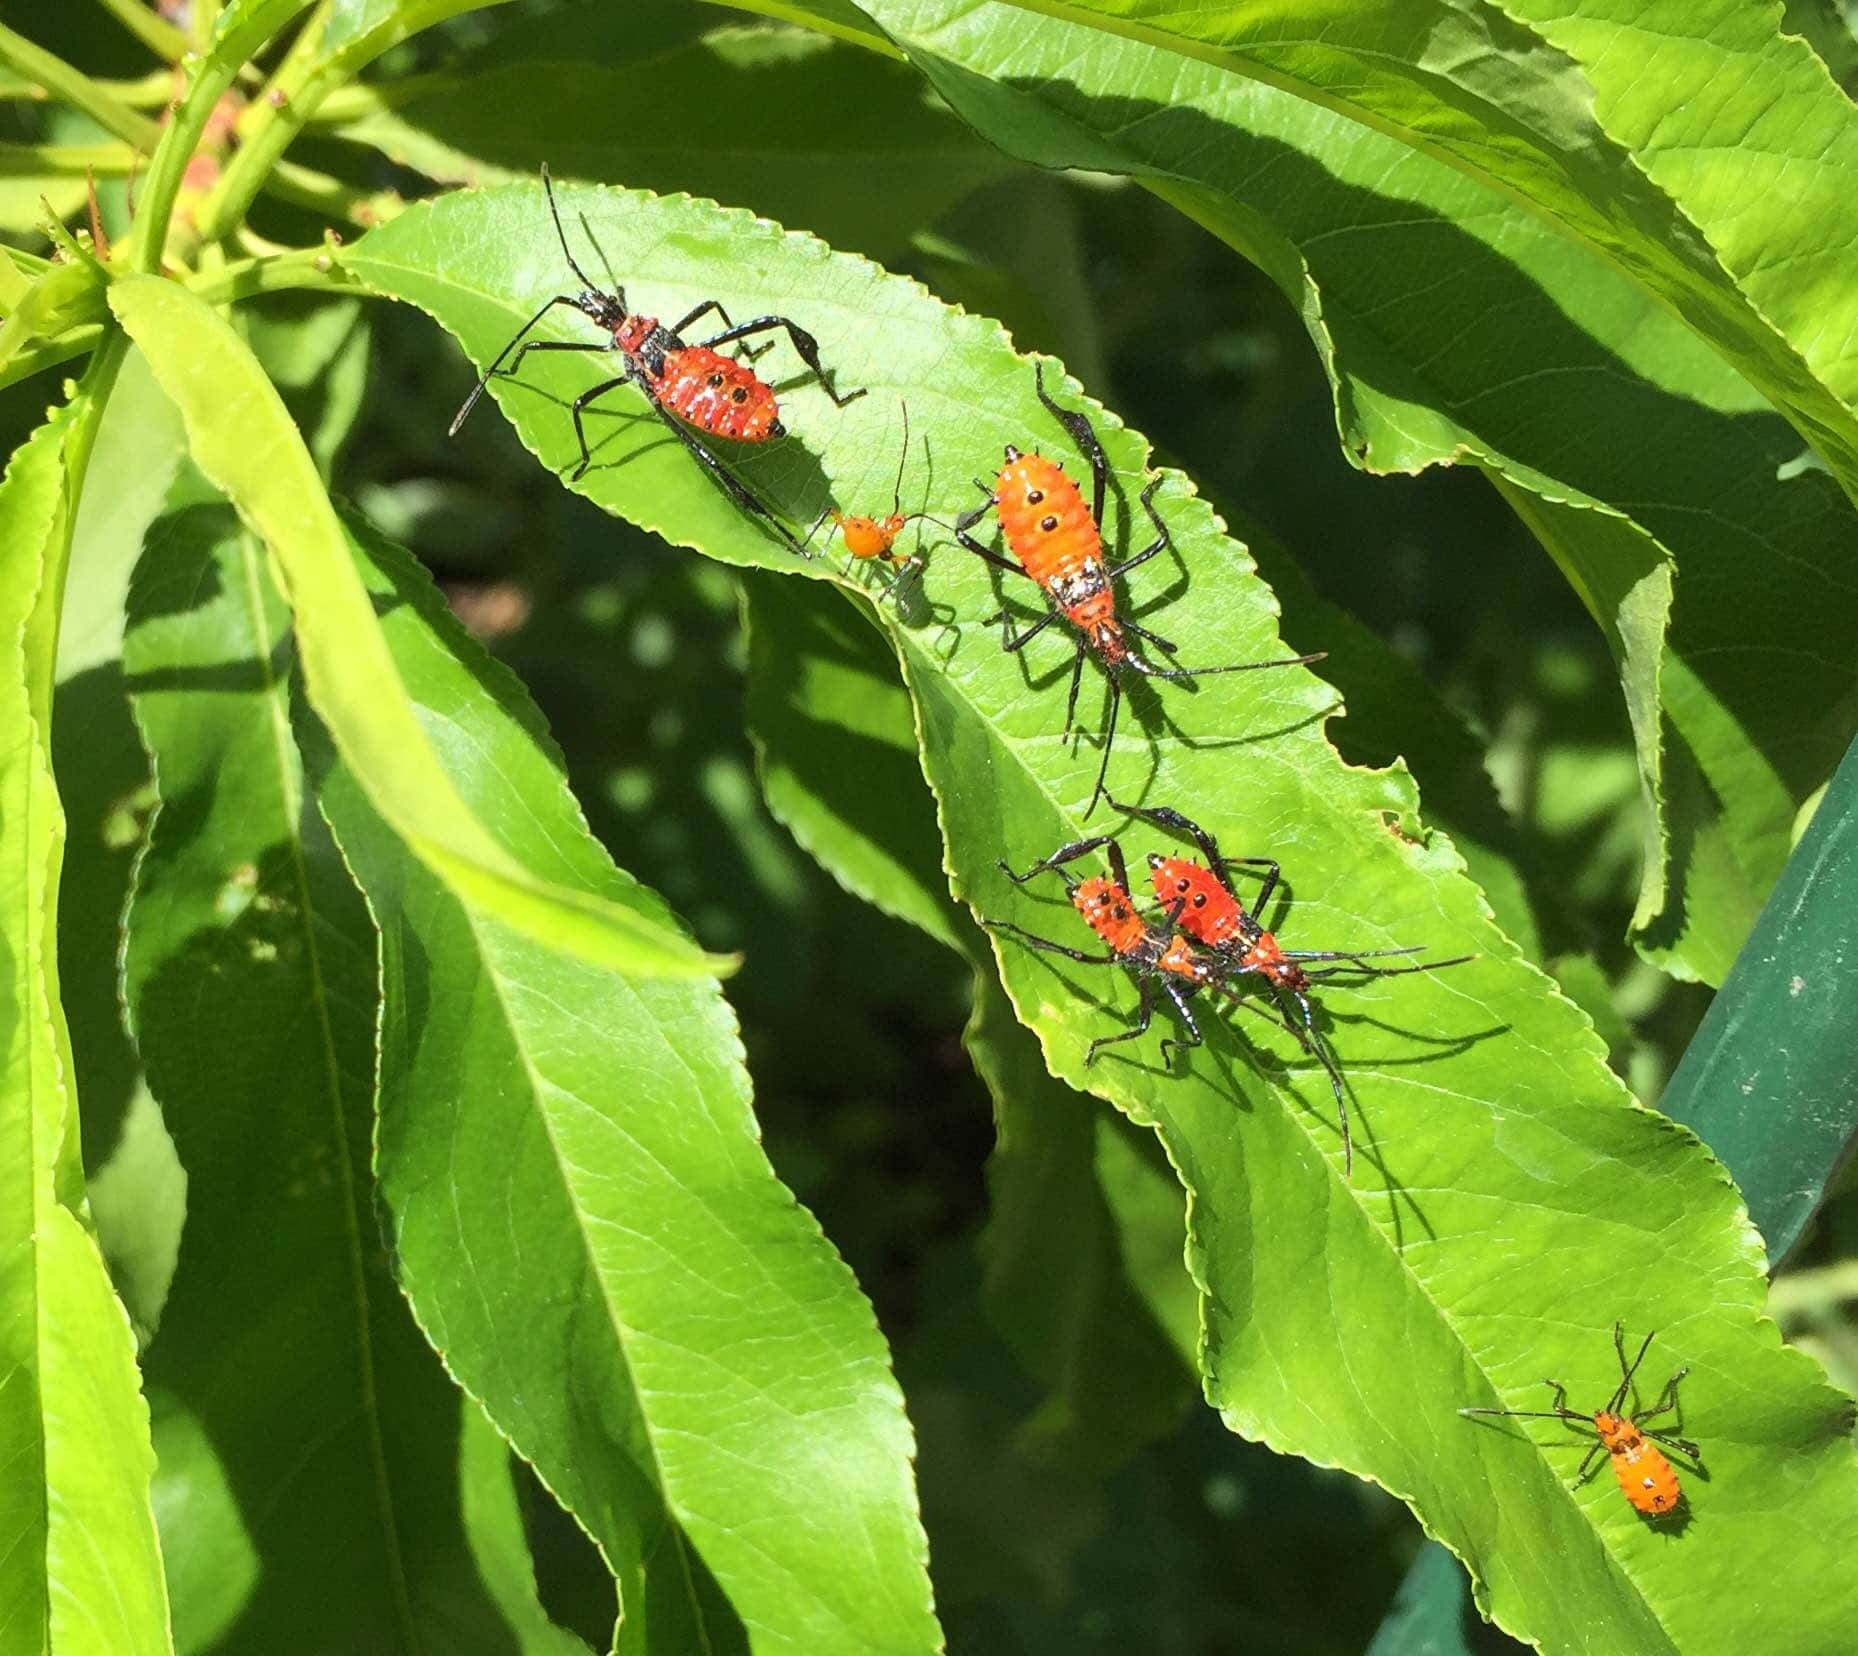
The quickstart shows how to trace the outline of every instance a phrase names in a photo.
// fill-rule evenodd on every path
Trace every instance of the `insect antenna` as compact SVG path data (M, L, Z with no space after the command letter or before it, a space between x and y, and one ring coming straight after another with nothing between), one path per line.
M1372 958L1425 952L1423 946L1359 951L1286 951L1285 958L1299 962L1330 961L1337 962L1331 968L1306 974L1315 980L1326 979L1339 973L1373 977L1383 977L1437 971L1476 960L1480 957L1474 953L1406 966L1389 967L1368 965L1361 962Z
M1461 1407L1456 1412L1462 1416L1493 1416L1515 1418L1537 1418L1570 1421L1592 1428L1591 1417L1570 1409L1560 1409L1548 1411L1527 1411L1486 1407Z
M1212 667L1173 666L1166 668L1156 667L1132 651L1124 656L1123 663L1144 676L1157 679L1186 679L1234 672L1312 664L1326 659L1327 651L1321 651L1295 657Z
M548 168L545 163L540 170L552 218L565 259L574 274L588 291L598 293L604 291L581 269L572 252L559 213Z

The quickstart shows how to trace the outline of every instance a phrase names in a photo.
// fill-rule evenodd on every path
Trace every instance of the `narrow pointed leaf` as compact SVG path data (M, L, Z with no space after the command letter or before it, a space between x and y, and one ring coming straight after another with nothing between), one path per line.
M1831 382L1845 373L1838 316L1854 302L1813 256L1764 269L1773 282L1799 271L1791 338L1775 333L1767 306L1739 288L1675 205L1647 186L1576 65L1489 8L1419 0L1397 8L1085 6L944 0L874 0L868 10L959 111L1007 151L1041 164L1121 171L1137 177L1269 273L1300 313L1334 383L1339 435L1354 462L1377 472L1470 463L1489 471L1559 563L1614 645L1659 838L1645 865L1634 941L1678 974L1719 982L1785 859L1794 811L1824 783L1858 729L1847 644L1858 624L1858 522L1831 476L1790 466L1812 442L1856 494L1852 415ZM1649 33L1597 23L1607 0L1589 0L1568 25L1612 42L1638 116L1666 98L1664 130L1713 131L1725 178L1778 163L1737 148L1793 72L1736 91L1748 29L1661 7ZM1790 132L1780 151L1807 187L1748 195L1727 187L1716 214L1789 247L1802 229L1834 247L1852 206L1799 215L1822 187ZM1824 96L1783 97L1839 156L1858 119L1820 71ZM1690 85L1712 61L1723 97L1684 99L1660 66L1668 51ZM1779 670L1795 694L1771 694Z
M971 190L1012 170L1012 164L933 99L908 67L815 35L750 26L677 0L659 0L618 13L616 38L607 39L585 11L558 15L555 30L527 16L463 62L416 81L387 107L336 130L342 141L368 145L441 181L485 184L534 175L546 163L557 178L599 179L610 174L615 153L626 155L625 175L634 185L708 195L814 230L842 246L889 252ZM521 124L506 118L512 107L526 111Z
M1791 1251L1846 1160L1858 1130L1858 1081L1851 1060L1858 1047L1858 746L1854 748L1832 780L1748 941L1668 1084L1661 1107L1705 1138L1732 1170L1775 1260Z
M1181 1192L1170 1176L1142 1177L1142 1132L1048 1074L1032 1036L1014 1018L977 930L949 896L932 796L923 780L912 709L891 648L869 619L836 596L756 574L744 579L749 630L748 717L769 809L847 889L959 950L977 965L974 1006L963 1040L994 1100L998 1144L988 1166L990 1215L980 1246L985 1272L981 1295L989 1316L1025 1367L1049 1389L1033 1429L1049 1440L1065 1437L1080 1457L1105 1466L1175 1422L1191 1395L1190 1363L1196 1336L1192 1285L1184 1270Z
M288 722L288 613L269 579L262 543L193 475L154 530L131 591L123 664L160 793L126 923L123 988L152 1087L189 1180L181 1259L146 1368L211 1444L256 1566L233 1628L253 1648L286 1648L311 1624L335 1645L384 1653L432 1649L501 1654L515 1646L479 1583L464 1541L458 1484L458 1398L404 1307L380 1243L369 1169L377 973L372 923L319 817L308 809ZM201 1568L182 1577L217 1595L215 1573ZM199 1544L186 1524L171 1539L182 1555Z
M1858 1470L1845 1437L1848 1404L1764 1322L1761 1251L1724 1171L1686 1132L1631 1103L1586 1021L1496 930L1448 841L1427 836L1409 779L1343 766L1322 736L1332 696L1305 672L1272 671L1134 689L1108 776L1113 793L1188 810L1236 852L1280 856L1292 885L1279 930L1287 946L1475 951L1473 964L1324 994L1326 1028L1348 1075L1357 1130L1354 1179L1345 1178L1332 1098L1319 1070L1283 1032L1204 1005L1205 1047L1164 1072L1156 1038L1086 1067L1087 1043L1127 1027L1135 996L1120 977L996 941L1006 986L1057 1074L1157 1128L1190 1196L1190 1264L1201 1287L1206 1390L1235 1430L1383 1483L1476 1567L1485 1603L1503 1624L1540 1641L1644 1650L1741 1650L1760 1642L1821 1649L1858 1614L1858 1593L1825 1549L1858 1515ZM1031 367L986 320L947 311L916 287L754 220L700 204L581 189L561 192L565 216L622 259L635 301L672 317L712 292L740 315L780 308L814 332L841 382L873 393L839 411L802 382L782 402L793 440L739 467L794 522L835 498L854 509L887 499L902 395L935 458L906 468L903 498L942 517L965 509L1008 443L1072 452L1034 395ZM1086 941L1060 891L1008 884L995 859L1022 866L1085 831L1101 702L1083 698L1083 741L1062 736L1066 639L1049 633L1019 656L1002 653L987 618L1002 596L985 566L946 547L935 553L924 592L947 624L882 614L903 659L957 894L979 914L1066 941ZM1639 1521L1614 1488L1573 1484L1568 1438L1459 1419L1461 1405L1530 1406L1547 1369L1582 1397L1608 1394L1613 1322L1658 1331L1657 1357L1687 1365L1685 1429L1709 1446L1710 1478L1691 1485L1699 1520L1673 1545ZM482 363L562 280L537 190L506 189L416 207L343 255L366 280L435 312ZM1167 473L1157 502L1178 552L1131 577L1125 602L1177 640L1183 662L1274 660L1286 652L1269 592L1184 479ZM818 576L735 511L632 399L614 397L613 433L579 488L606 507L727 560ZM523 440L554 468L574 453L562 400L597 381L600 365L571 358L496 387ZM1096 419L1126 506L1145 485L1147 447L1047 370L1048 386ZM1772 1590L1727 1601L1713 1589L1731 1570ZM1137 544L1120 505L1108 526L1115 546Z
M66 440L93 411L74 401L55 413L14 456L0 485L0 901L4 1069L0 1113L0 1467L0 1647L75 1656L138 1656L170 1650L166 1601L149 1496L153 1457L128 1318L113 1292L85 1212L70 1051L59 1000L54 931L65 824L51 769L49 730L58 598L74 510L66 472Z
M620 1587L619 1652L925 1653L939 1649L909 1471L911 1436L871 1310L813 1220L774 1177L758 1141L736 1027L716 985L604 973L462 906L385 828L352 778L323 753L318 794L383 930L385 996L377 1163L402 1283L429 1338L504 1435L597 1541ZM519 853L561 887L636 909L656 928L672 923L659 900L615 868L586 830L534 710L511 679L480 655L410 559L370 537L355 552L390 648L429 730L454 732L453 777L472 808L507 825Z
M618 906L551 888L510 857L490 828L463 808L430 736L422 730L345 553L343 535L315 466L276 392L226 321L183 288L152 277L132 277L113 285L110 302L128 331L142 346L161 386L181 409L195 460L266 542L292 606L310 694L378 810L471 906L613 967L698 974L721 966L683 939Z

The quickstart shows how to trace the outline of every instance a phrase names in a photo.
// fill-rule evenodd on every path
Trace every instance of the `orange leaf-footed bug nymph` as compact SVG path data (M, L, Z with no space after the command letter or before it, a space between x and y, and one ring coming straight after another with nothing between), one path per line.
M1392 967L1372 963L1379 958L1423 953L1423 946L1357 950L1286 950L1254 915L1264 912L1282 876L1277 859L1258 857L1225 858L1210 833L1176 810L1125 805L1106 795L1112 808L1134 818L1191 838L1206 858L1205 866L1188 859L1150 853L1148 860L1155 897L1180 931L1221 958L1227 980L1249 976L1298 1009L1295 1022L1278 1006L1275 1017L1247 999L1238 1003L1279 1023L1323 1066L1337 1104L1346 1175L1352 1174L1352 1138L1340 1067L1316 1023L1309 992L1320 982L1340 978L1344 985L1369 979L1435 971L1472 961L1474 954ZM1238 898L1229 864L1234 863L1261 871L1260 885L1249 910Z
M895 543L908 523L919 520L937 522L927 511L904 514L901 509L901 486L909 450L909 420L907 404L900 401L902 424L902 445L893 492L892 513L882 518L842 513L835 507L828 507L814 524L807 538L809 543L822 523L829 519L839 531L845 548L853 559L861 561L880 560L900 575L922 567L921 556L903 554L895 550Z
M1625 1498L1636 1510L1647 1517L1660 1518L1670 1514L1684 1500L1677 1473L1659 1445L1681 1453L1701 1467L1702 1459L1698 1446L1687 1439L1647 1427L1646 1422L1676 1408L1676 1386L1689 1370L1681 1367L1670 1376L1654 1407L1633 1417L1623 1413L1634 1375L1654 1337L1650 1331L1629 1363L1625 1356L1623 1324L1614 1324L1614 1343L1621 1370L1621 1382L1604 1407L1587 1414L1567 1408L1565 1386L1553 1380L1546 1381L1554 1395L1555 1407L1547 1412L1474 1407L1460 1408L1460 1415L1553 1419L1571 1423L1593 1432L1597 1440L1582 1460L1576 1474L1577 1482L1586 1479L1596 1456L1606 1450Z
M955 521L953 532L960 545L1006 573L1029 578L1042 589L1050 611L1014 636L1008 610L990 619L1002 623L1002 648L1017 652L1055 620L1064 619L1075 629L1075 652L1064 729L1072 729L1085 656L1094 657L1109 679L1109 709L1096 785L1084 815L1090 815L1103 792L1121 697L1121 675L1126 669L1154 679L1186 679L1213 674L1302 665L1323 659L1323 653L1218 667L1155 667L1131 647L1130 637L1142 638L1170 656L1177 646L1118 613L1112 581L1173 545L1169 529L1152 502L1163 480L1154 478L1138 498L1157 535L1149 546L1116 564L1106 562L1101 528L1107 493L1108 461L1089 421L1082 412L1061 408L1045 393L1042 362L1035 365L1036 395L1084 452L1093 475L1090 506L1058 462L1007 444L1003 462L992 485L976 480L987 499ZM1008 558L982 544L970 532L989 510L996 512Z
M623 384L636 386L653 411L737 507L764 523L795 552L804 555L803 546L773 511L728 470L697 432L746 444L768 443L785 435L774 392L744 360L722 354L720 347L771 331L784 329L798 356L838 407L864 395L863 389L840 394L821 365L815 337L784 316L768 315L733 324L719 301L705 300L671 326L630 310L623 286L603 291L582 270L569 247L546 166L541 175L565 261L583 287L579 294L550 297L504 346L480 378L452 422L449 434L455 435L492 378L514 378L529 352L615 353L624 371L580 393L570 407L581 458L571 477L578 480L592 463L582 417L589 405ZM608 337L592 341L533 340L526 337L558 305L582 313ZM722 330L694 343L683 340L682 333L712 310L723 324Z
M1140 1000L1137 1024L1123 1033L1092 1040L1085 1057L1092 1064L1103 1047L1139 1038L1150 1028L1157 986L1175 1006L1187 1032L1185 1039L1165 1038L1161 1044L1164 1062L1175 1048L1199 1047L1204 1039L1187 1001L1199 988L1218 988L1224 971L1217 959L1198 952L1171 924L1157 925L1139 915L1129 889L1125 860L1120 845L1109 835L1071 842L1019 875L1003 861L997 865L1014 883L1022 885L1044 872L1059 872L1075 910L1106 947L1107 954L1092 954L1039 936L1011 923L985 919L986 928L1016 938L1030 948L1088 964L1123 966L1137 980ZM1065 871L1065 864L1106 846L1113 876L1076 881Z

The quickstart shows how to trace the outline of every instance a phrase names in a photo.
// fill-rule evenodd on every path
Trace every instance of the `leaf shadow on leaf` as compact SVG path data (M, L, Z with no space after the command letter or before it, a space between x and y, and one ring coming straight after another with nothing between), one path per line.
M94 1174L115 1151L141 1066L124 1027L117 994L116 936L130 884L133 846L140 841L139 822L132 839L123 832L134 817L137 788L147 780L147 763L129 713L121 662L115 659L72 676L57 686L52 738L54 769L68 825L65 869L59 892L59 989L71 1029L75 1087L81 1100L86 1169Z
M1099 165L1222 193L1202 221L1270 272L1306 317L1332 376L1338 418L1351 456L1366 469L1411 471L1452 462L1475 464L1550 502L1602 503L1659 541L1678 567L1662 656L1680 661L1705 693L1667 701L1711 784L1679 805L1659 783L1660 760L1672 761L1668 731L1651 722L1637 732L1641 775L1668 841L1666 885L1678 889L1681 854L1701 857L1695 876L1739 940L1787 854L1793 810L1831 774L1858 724L1848 667L1858 592L1844 574L1857 543L1849 506L1830 477L1814 471L1777 485L1776 471L1799 454L1800 436L1694 336L1671 340L1628 310L1641 296L1596 262L1586 284L1578 250L1530 251L1535 232L1510 237L1489 196L1490 241L1443 216L1417 176L1392 175L1385 190L1361 187L1276 135L1234 128L1189 103L1104 95L1027 75L987 78L918 48L919 60L964 103L995 107L1024 137L1013 147L1041 164ZM1668 947L1682 942L1683 917L1660 914L1659 869L1648 863L1640 928ZM1604 629L1614 599L1605 567L1589 601ZM1795 693L1775 698L1769 663L1784 654ZM1698 965L1727 964L1719 935L1694 953ZM1140 135L1139 155L1097 134ZM1170 170L1165 157L1195 157L1192 176ZM1703 814L1687 825L1679 815L1690 804ZM1763 785L1731 787L1751 774Z
M289 638L275 645L266 664L253 660L220 662L211 666L163 668L131 673L125 687L134 695L168 692L231 693L258 694L288 675L296 658ZM163 800L163 811L171 809L170 801Z

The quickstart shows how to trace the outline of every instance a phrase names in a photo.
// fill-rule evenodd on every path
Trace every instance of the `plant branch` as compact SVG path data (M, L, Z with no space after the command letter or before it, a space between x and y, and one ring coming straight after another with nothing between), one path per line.
M265 293L292 290L371 292L366 283L342 266L334 252L328 247L307 247L280 255L236 261L189 280L186 285L198 296L214 304L233 302Z
M77 68L0 24L0 61L45 94L86 113L109 131L146 154L155 149L162 133L157 124L124 104Z
M396 192L369 193L330 175L286 161L278 161L262 185L266 193L277 198L365 229L395 215L404 204Z
M186 33L134 0L98 0L123 26L158 56L172 63L177 62L192 49L192 43Z
M95 351L107 330L105 323L89 323L72 329L52 339L38 341L12 354L0 371L0 390L61 363Z
M137 166L140 153L129 145L120 143L81 145L31 144L0 143L0 177L84 176L88 173L111 177L126 176Z
M197 64L186 97L163 133L152 162L137 219L132 268L151 273L160 270L170 223L187 165L218 102L249 57L303 9L309 0L257 0L243 10L241 23L230 29Z
M333 92L347 84L360 69L397 43L452 16L502 0L410 0L379 25L304 67L295 48L273 77L270 90L251 106L249 125L241 130L241 143L202 208L198 222L203 238L222 239L244 214L279 157ZM297 45L320 43L319 15L304 31Z

